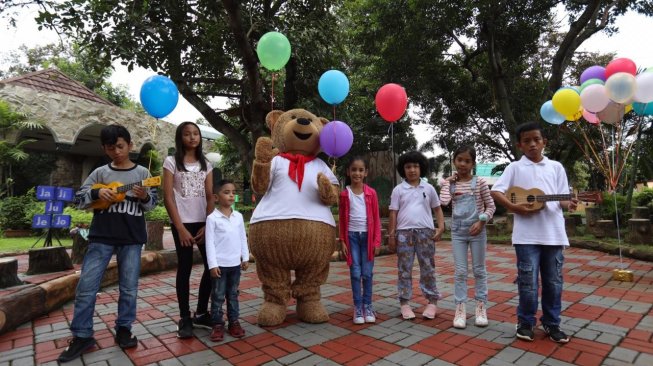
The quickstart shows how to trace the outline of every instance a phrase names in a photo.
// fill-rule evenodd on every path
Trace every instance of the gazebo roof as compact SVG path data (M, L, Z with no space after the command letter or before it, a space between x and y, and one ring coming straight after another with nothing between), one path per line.
M58 93L88 100L101 104L113 106L114 104L106 100L82 84L72 79L57 69L48 69L24 74L16 77L0 80L0 83L10 84L35 89L48 92Z

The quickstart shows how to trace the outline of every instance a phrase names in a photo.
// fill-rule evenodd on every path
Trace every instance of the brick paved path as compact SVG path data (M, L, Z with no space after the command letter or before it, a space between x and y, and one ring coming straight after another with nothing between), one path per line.
M624 261L635 274L635 283L611 282L611 271L620 263L617 257L587 250L573 249L566 251L562 328L573 337L570 343L561 345L551 342L539 328L534 343L514 339L516 296L514 254L511 246L489 245L488 252L490 325L486 328L476 328L471 317L465 330L452 328L453 308L453 272L452 255L447 242L438 246L436 260L439 286L444 295L435 320L401 321L396 299L396 257L390 256L377 258L375 269L374 304L379 314L377 324L355 325L351 323L352 303L347 265L342 262L332 264L328 284L322 287L323 299L332 316L329 324L311 325L298 322L292 310L287 322L278 327L262 329L256 325L256 313L262 300L260 286L253 266L243 275L241 285L241 322L248 333L244 339L237 340L227 335L222 343L213 343L208 338L208 331L195 329L196 338L181 341L175 337L177 311L173 270L145 277L140 282L138 319L132 330L140 340L137 348L123 352L114 343L111 331L116 314L117 286L111 286L98 295L95 324L98 347L70 365L288 365L370 364L385 365L439 365L450 364L473 365L570 365L653 365L653 264L625 259ZM41 364L54 365L70 334L68 328L72 313L72 301L60 309L0 337L0 366ZM200 274L197 265L192 273L193 288L197 289ZM413 304L420 312L425 304L421 297L415 297ZM421 294L415 282L415 294Z

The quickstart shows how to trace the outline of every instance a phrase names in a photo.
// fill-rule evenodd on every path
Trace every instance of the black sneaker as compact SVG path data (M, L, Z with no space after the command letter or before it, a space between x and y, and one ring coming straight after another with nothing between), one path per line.
M133 336L131 332L128 328L121 326L117 328L115 338L114 336L115 341L119 346L119 347L123 349L137 347L137 337Z
M92 337L86 338L78 337L74 337L69 340L69 344L67 348L60 354L57 360L60 362L68 362L77 358L80 357L83 352L95 346L96 340Z
M551 340L558 343L568 343L570 339L569 338L560 328L558 325L543 325L544 330Z
M191 318L189 317L185 317L187 318L181 318L178 324L177 337L181 339L185 339L193 337L193 323Z
M517 325L516 337L523 340L530 341L534 341L534 328L531 324L522 323Z
M210 330L213 328L214 324L209 313L208 312L198 316L196 312L194 316L192 320L193 327L204 328Z

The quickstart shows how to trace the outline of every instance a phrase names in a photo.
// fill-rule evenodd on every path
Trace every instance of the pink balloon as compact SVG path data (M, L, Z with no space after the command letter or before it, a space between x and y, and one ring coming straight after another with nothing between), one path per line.
M617 58L609 63L606 67L605 72L605 76L607 80L611 76L616 73L623 72L628 73L634 76L637 72L637 68L635 63L631 60L627 58Z
M384 120L388 122L393 123L400 119L406 110L407 106L407 95L405 90L401 85L390 83L381 87L378 91L375 98L376 109Z
M623 118L625 113L625 107L623 104L615 103L611 101L605 109L601 111L596 114L599 119L603 122L609 124L616 124L620 122Z
M601 111L606 108L610 101L605 88L604 85L597 84L593 84L586 87L581 94L581 104L585 110L594 113Z
M586 110L583 110L582 114L586 121L591 124L597 125L601 122L595 114Z

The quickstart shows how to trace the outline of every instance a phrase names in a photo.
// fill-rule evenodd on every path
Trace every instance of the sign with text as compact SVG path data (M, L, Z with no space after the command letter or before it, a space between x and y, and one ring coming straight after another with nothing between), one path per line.
M69 202L73 200L74 196L74 192L73 188L48 186L37 186L36 191L36 198L41 201L45 201L45 210L44 214L38 214L33 216L32 224L32 228L38 229L61 228L68 228L71 223L71 215L62 215L65 207L65 202Z

